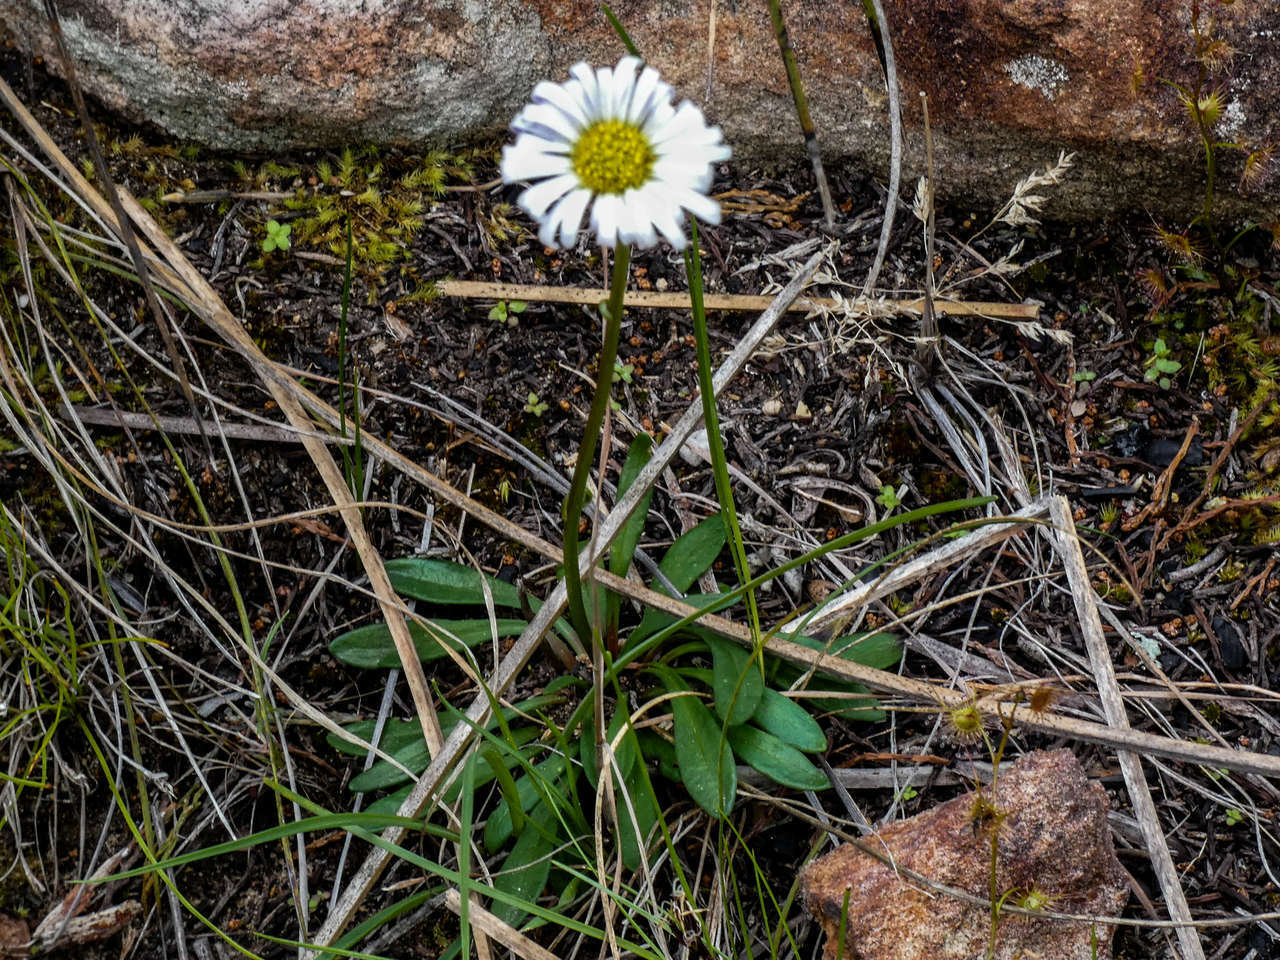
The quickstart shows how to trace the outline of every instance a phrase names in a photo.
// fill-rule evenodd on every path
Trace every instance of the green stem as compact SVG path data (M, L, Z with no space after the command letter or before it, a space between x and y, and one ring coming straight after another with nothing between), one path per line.
M803 133L807 153L814 171L815 179L823 206L825 226L829 230L834 227L835 213L828 182L823 167L815 129L811 118L803 85L799 72L794 50L790 42L779 0L769 0L769 7L772 24L793 98L797 117Z
M740 526L737 517L718 417L703 296L702 275L696 220L691 219L691 244L684 257L691 301L695 337L700 395L706 432L716 488L738 578L740 584L748 584L751 578ZM753 642L753 651L764 669L760 652L763 647L754 590L748 590L745 596Z
M603 307L604 337L597 370L596 387L575 466L570 489L564 504L564 571L571 624L585 646L590 642L592 633L584 602L579 565L579 544L578 529L596 445L609 402L619 339L623 297L628 276L631 252L629 244L619 243L616 248L609 302Z

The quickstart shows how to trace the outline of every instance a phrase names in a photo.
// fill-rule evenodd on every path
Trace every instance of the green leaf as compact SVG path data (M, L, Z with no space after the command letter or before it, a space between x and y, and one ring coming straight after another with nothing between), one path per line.
M719 637L708 637L707 642L713 657L712 687L716 711L725 722L731 725L743 724L750 719L759 704L764 688L763 679L758 666L752 664L748 651L734 643Z
M596 762L596 744L595 723L592 719L590 730L592 735L582 737L580 741L580 757L585 775L593 787L598 786L599 772ZM621 740L614 758L624 777L629 774L636 761L639 752L633 733L629 733ZM628 717L624 706L616 708L608 727L607 736L611 743L621 729L626 725Z
M522 814L531 810L534 804L540 801L544 784L559 777L564 769L564 757L557 754L535 765L532 771L527 772L516 781L516 789ZM501 848L515 831L516 818L504 797L486 823L484 838L486 848L492 852Z
M803 790L818 790L830 786L827 776L815 766L798 750L769 733L750 725L729 728L729 739L736 752L743 761L781 785Z
M382 734L378 746L387 753L394 755L397 750L424 738L420 721L388 718L384 725ZM330 732L326 737L329 746L342 753L363 758L368 753L364 748ZM343 729L370 743L376 726L376 720L370 719L345 725Z
M770 688L766 687L763 691L760 701L751 718L751 722L790 746L805 752L819 752L827 749L827 741L820 725L799 703Z
M336 659L353 666L369 669L402 666L388 626L384 623L367 625L345 633L331 642L329 650ZM451 620L432 619L439 631L428 631L415 623L409 622L409 629L419 658L424 662L447 656L446 647L456 650L477 645L492 640L493 634L488 619ZM528 624L523 620L503 618L496 621L497 637L518 636Z
M527 307L527 303L519 300L513 300L507 303L507 308L509 312L517 314L524 312Z
M450 561L410 557L388 561L385 566L394 589L404 596L425 602L444 604L470 604L483 605L482 575L472 568ZM483 576L490 588L495 606L520 609L519 593L514 586L491 576Z
M679 618L653 608L648 608L638 625L628 635L627 644L636 644L676 622ZM695 593L684 596L684 602L702 610L713 611L731 606L733 601L726 601L723 594L709 594ZM683 628L685 632L705 638L714 635L694 623Z
M530 902L536 901L546 886L552 864L551 854L558 845L553 832L557 822L554 812L543 802L539 802L529 814L531 825L525 829L504 861L500 872L493 876L493 888ZM527 915L526 911L512 904L495 900L490 910L500 919L517 928Z
M609 570L619 576L625 576L630 565L643 530L652 493L651 487L645 494L637 508L623 525L614 541L609 558ZM651 457L652 440L648 434L642 432L637 434L632 443L622 470L618 486L618 498L622 499Z
M621 790L615 790L619 850L624 866L629 870L637 870L641 867L640 838L648 838L659 815L657 800L640 764L636 764L624 780L627 794L635 811L634 820Z
M659 564L659 569L679 592L684 592L710 567L726 544L726 533L721 515L717 514L707 518L676 540L668 550ZM628 638L628 644L636 644L674 621L671 616L649 608ZM669 593L660 582L654 584L654 589L662 593ZM694 603L693 597L688 597L687 602Z
M409 779L405 773L385 760L377 760L366 770L352 778L347 787L354 792L364 792L398 786ZM426 769L430 761L430 755L420 731L417 740L400 747L393 751L383 749L409 770L417 774ZM540 732L536 727L529 726L518 729L512 732L518 746L523 746L536 739ZM493 777L490 773L476 772L476 786L487 784ZM444 796L451 801L457 794L457 783ZM516 756L503 759L513 765L519 762ZM453 729L451 724L443 729L446 734Z
M721 818L732 809L736 793L736 775L733 752L712 713L695 695L676 696L671 702L675 727L675 751L682 779L692 798L713 817ZM659 675L670 692L682 693L688 690L678 674L667 668L650 668Z
M637 733L640 748L646 760L652 760L658 762L658 771L663 777L673 782L683 782L677 763L674 745L667 739L649 730L642 730Z
M792 636L788 638L799 645L869 667L880 669L888 669L897 665L902 656L902 646L900 638L893 634L878 632L851 635L838 638L828 643L802 636Z
M713 563L726 543L726 532L720 513L707 518L677 539L667 551L659 565L663 573L677 590L686 591Z

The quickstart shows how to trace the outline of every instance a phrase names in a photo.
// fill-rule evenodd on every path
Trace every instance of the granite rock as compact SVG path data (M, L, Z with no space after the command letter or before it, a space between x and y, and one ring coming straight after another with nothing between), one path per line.
M84 85L108 107L156 124L172 135L227 149L275 149L365 141L409 146L499 135L540 78L562 79L575 61L614 62L621 46L592 0L161 0L61 0L62 18ZM1017 181L1067 150L1077 151L1077 168L1049 199L1051 216L1095 217L1119 209L1147 209L1189 217L1199 211L1205 170L1177 92L1155 77L1190 83L1196 74L1187 0L886 0L905 101L907 197L923 156L918 92L929 94L942 196L971 204L980 216L1003 200ZM612 5L643 52L681 92L703 104L745 163L805 157L765 3L708 4L691 0L618 0ZM889 154L885 83L860 3L794 2L783 4L829 169L845 163L884 177ZM1224 103L1216 134L1262 144L1280 142L1280 27L1273 2L1243 0L1229 5L1205 0L1200 4L1231 55L1214 78ZM1231 156L1219 176L1223 209L1264 219L1280 206L1280 175L1261 176L1243 195L1237 187L1243 156ZM0 0L0 22L20 45L57 67L40 0ZM1135 70L1149 81L1134 92Z
M1108 801L1102 786L1087 779L1071 751L1032 752L1002 770L995 804L1000 813L997 883L999 891L1037 892L1047 898L1045 909L1066 913L1117 917L1128 900L1126 874L1116 858L1107 821ZM844 960L968 960L985 955L990 932L990 909L922 886L849 843L806 867L800 883L807 904L827 934L824 960L836 960L841 913L845 912ZM865 842L889 855L897 865L939 883L986 900L990 874L990 825L973 822L974 795L962 795L916 816L884 828ZM1004 915L999 923L996 956L999 960L1042 957L1057 960L1089 960L1093 956L1089 924ZM1111 957L1112 927L1097 925L1098 958Z

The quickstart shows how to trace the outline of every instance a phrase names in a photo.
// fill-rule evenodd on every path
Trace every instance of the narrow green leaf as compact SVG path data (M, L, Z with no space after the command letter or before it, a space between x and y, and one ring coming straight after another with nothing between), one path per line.
M479 751L489 767L502 793L503 801L507 806L513 828L517 833L524 829L524 808L520 801L518 787L508 767L496 749L489 746Z
M718 513L705 519L675 541L659 563L659 568L678 590L685 591L710 567L726 544L726 533L723 520Z
M642 535L652 493L651 487L622 527L614 541L609 557L609 571L619 576L625 576L634 556L635 550ZM651 457L652 438L647 434L642 432L637 434L632 443L622 470L618 486L619 500L626 493Z
M632 630L627 639L627 645L636 644L650 637L659 631L677 622L677 618L669 614L651 607L646 610L639 624ZM684 596L684 602L699 609L713 611L730 606L722 594L709 594L695 593ZM686 628L686 632L700 636L714 636L693 624Z
M536 901L545 887L551 871L551 853L557 846L553 833L556 823L555 813L540 801L529 814L533 825L522 833L504 861L500 872L493 877L493 886L497 890L529 902ZM495 901L490 909L499 919L517 928L527 915L525 910L504 901Z
M866 666L878 669L888 669L897 665L901 659L903 650L900 638L894 634L878 632L852 635L838 638L828 643L804 636L791 636L787 638L802 646Z
M659 815L657 800L640 764L636 764L624 781L635 815L634 820L620 789L615 791L618 820L618 836L619 850L624 866L629 870L638 870L641 865L640 837L648 839Z
M773 735L783 742L804 752L819 752L827 749L827 741L820 725L799 703L772 689L766 687L751 719L752 723Z
M707 642L713 658L712 686L716 711L725 722L732 726L744 723L752 716L760 702L764 687L763 680L758 667L752 664L748 650L720 637L708 637Z
M399 558L387 562L385 566L393 587L401 595L425 602L444 604L484 604L482 575L474 569L454 562L427 558ZM487 574L483 579L489 584L495 606L519 609L520 605L518 592L514 586Z
M357 628L338 637L330 644L330 652L337 659L350 665L366 669L400 667L401 662L389 629L385 623L376 623ZM438 629L433 631L425 630L416 623L409 623L409 630L419 657L423 662L441 658L447 655L446 647L458 650L464 647L472 647L491 640L493 633L490 621L486 619L451 620L435 619L431 621ZM518 636L528 624L524 620L504 618L496 620L497 635L501 637Z
M580 741L580 757L585 775L593 788L598 785L599 775L596 760L596 740L594 719L591 724L591 735L582 737ZM639 752L633 733L628 733L620 742L616 756L616 761L624 776L629 774L636 761ZM627 721L627 714L624 706L618 706L611 719L607 731L607 738L611 743Z
M800 751L782 741L773 735L749 724L730 728L728 733L729 739L737 754L743 761L779 784L801 790L812 790L823 789L831 785L825 773L812 764Z
M675 728L675 751L682 779L692 798L712 816L720 819L732 809L736 793L736 775L733 752L722 732L720 725L707 707L695 695L677 696L671 701ZM670 692L681 693L687 690L679 675L667 668L650 668L656 671Z
M645 758L656 761L658 765L658 771L665 779L678 783L683 781L677 763L674 745L668 740L657 734L647 730L638 731L639 744Z
M558 754L534 766L534 771L522 775L515 783L521 813L531 810L536 803L542 803L539 787L545 782L557 779L564 769L564 758ZM491 852L500 849L515 832L515 818L511 808L504 797L486 823L484 838L486 848ZM520 834L521 838L527 830L522 830Z

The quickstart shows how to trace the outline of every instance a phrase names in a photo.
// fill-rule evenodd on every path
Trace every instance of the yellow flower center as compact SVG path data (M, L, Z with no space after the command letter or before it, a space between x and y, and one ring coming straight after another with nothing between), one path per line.
M634 125L618 120L602 120L591 125L580 136L572 151L571 160L573 170L585 187L597 194L619 194L642 185L649 181L655 159L654 152L643 132Z

